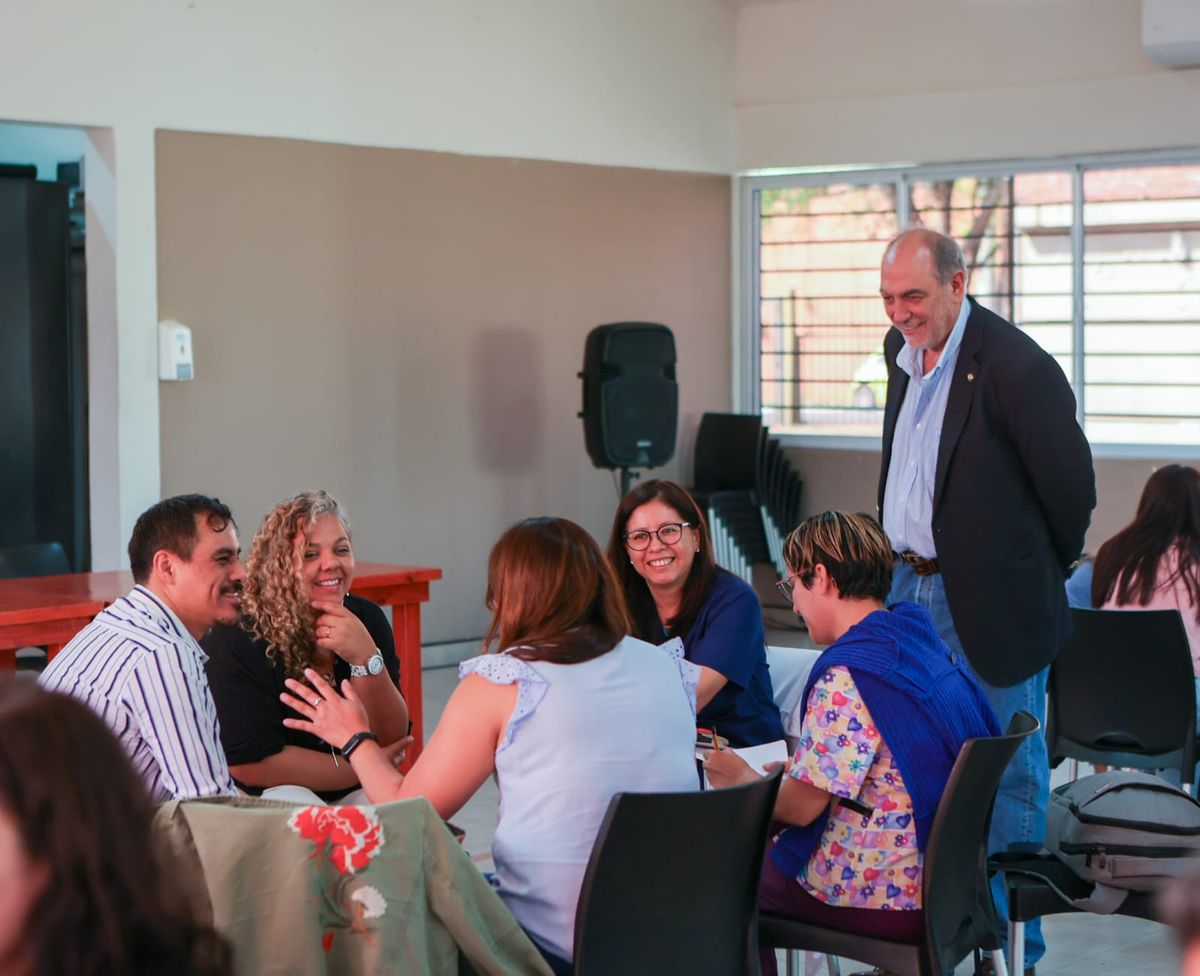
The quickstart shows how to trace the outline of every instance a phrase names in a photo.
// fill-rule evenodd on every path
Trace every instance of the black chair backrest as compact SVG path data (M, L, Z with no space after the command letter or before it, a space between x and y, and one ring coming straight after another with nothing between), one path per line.
M1101 762L1089 752L1109 752L1115 765L1155 768L1173 763L1159 761L1166 754L1179 752L1185 743L1195 740L1195 688L1190 650L1180 614L1177 610L1092 610L1072 608L1073 631L1050 668L1047 732L1052 763L1068 757Z
M695 442L693 484L696 491L703 494L718 491L740 490L753 491L757 488L761 453L763 449L766 433L759 415L705 413L702 417Z
M992 806L1003 772L1022 742L1041 727L1037 719L1027 712L1017 712L1004 736L969 739L961 748L937 809L926 852L923 891L929 955L940 960L945 973L953 972L956 964L989 934L999 938L999 927L987 882L986 847Z
M599 832L583 880L576 919L574 957L576 976L658 976L672 972L738 974L757 971L757 900L763 853L782 770L777 770L757 783L732 788L689 793L619 794L613 798Z
M0 579L18 578L66 574L72 572L71 567L61 544L57 542L44 542L32 544L0 547Z

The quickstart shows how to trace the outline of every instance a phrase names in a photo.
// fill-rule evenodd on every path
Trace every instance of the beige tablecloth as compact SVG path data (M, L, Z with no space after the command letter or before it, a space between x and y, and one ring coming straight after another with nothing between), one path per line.
M461 971L508 976L515 974L550 975L549 969L509 912L426 800L417 799L370 807L305 807L248 797L167 802L156 818L198 909L234 945L236 972L248 976L310 976L356 974L455 976Z

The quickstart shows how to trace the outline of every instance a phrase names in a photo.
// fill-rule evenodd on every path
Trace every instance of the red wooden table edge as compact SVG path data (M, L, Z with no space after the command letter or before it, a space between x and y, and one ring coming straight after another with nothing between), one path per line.
M91 619L105 609L106 605L103 601L89 600L82 600L77 602L9 610L0 610L0 627L37 623L84 617Z

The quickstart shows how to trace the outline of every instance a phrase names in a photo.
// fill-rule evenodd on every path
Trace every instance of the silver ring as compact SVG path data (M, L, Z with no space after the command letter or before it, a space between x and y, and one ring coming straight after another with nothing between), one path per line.
M314 708L319 706L322 703L323 699L318 697L312 700L312 705Z

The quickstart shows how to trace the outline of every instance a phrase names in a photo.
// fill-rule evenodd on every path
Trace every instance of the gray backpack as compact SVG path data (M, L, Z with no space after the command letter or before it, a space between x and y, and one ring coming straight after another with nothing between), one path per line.
M1195 868L1200 851L1200 803L1187 793L1146 772L1112 771L1083 777L1056 789L1051 796L1047 817L1046 848L1082 878L1095 884L1095 891L1088 899L1068 899L1077 907L1091 912L1110 913L1122 904L1129 891L1152 891L1168 880Z

